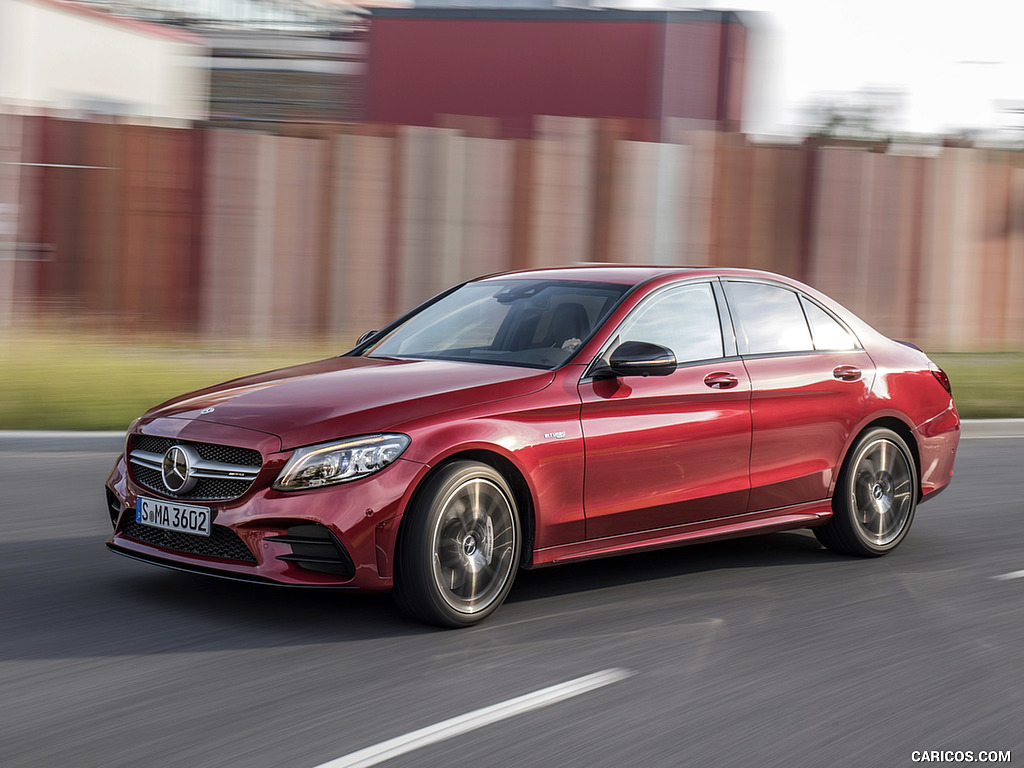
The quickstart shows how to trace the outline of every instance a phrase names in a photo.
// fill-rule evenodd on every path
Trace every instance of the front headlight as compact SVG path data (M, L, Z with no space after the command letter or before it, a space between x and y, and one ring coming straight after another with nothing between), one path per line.
M288 491L315 488L347 482L362 478L377 472L396 460L409 445L411 438L402 434L382 434L311 446L296 450L272 486L275 490Z

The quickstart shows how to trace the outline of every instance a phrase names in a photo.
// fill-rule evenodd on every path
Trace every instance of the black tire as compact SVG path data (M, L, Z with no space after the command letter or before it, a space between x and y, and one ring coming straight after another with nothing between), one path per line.
M812 529L821 544L838 553L870 557L884 555L896 548L905 537L912 523L918 498L918 476L913 456L905 441L893 431L878 427L866 431L853 445L840 471L832 501L833 515L828 524Z
M514 495L504 477L491 466L473 461L457 461L443 467L426 484L403 521L397 546L394 597L400 608L409 615L422 621L444 627L465 627L478 623L494 611L505 599L515 578L522 544L521 528Z

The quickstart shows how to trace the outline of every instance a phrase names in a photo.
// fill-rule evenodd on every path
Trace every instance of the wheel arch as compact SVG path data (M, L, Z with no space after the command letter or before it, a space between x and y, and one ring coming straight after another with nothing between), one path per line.
M815 537L828 549L841 554L868 557L882 556L896 548L906 535L912 523L916 506L922 497L920 466L920 450L911 427L896 414L877 414L853 434L840 462L832 490L832 514L826 523L813 529ZM886 439L884 433L897 435L910 453L907 469L913 472L916 488L905 492L904 499L909 500L909 508L901 504L893 521L893 527L886 528L883 539L882 521L890 519L886 515L894 506L897 495L890 476L889 483L892 505L879 511L870 500L866 506L859 506L851 487L856 481L850 471L861 472L862 450L870 450L875 440ZM879 521L878 532L868 526L863 514L872 515ZM888 473L871 468L863 470L877 478ZM880 482L874 486L875 500L884 492ZM858 451L856 468L850 463L854 458L853 449ZM876 437L871 434L875 430L885 430ZM838 491L840 482L844 490L843 494Z
M435 464L421 477L409 499L405 514L402 515L395 540L397 545L405 534L408 511L417 504L430 480L446 467L458 461L475 461L489 466L502 475L512 490L519 515L522 529L522 542L519 567L528 567L532 559L535 525L535 506L532 493L525 477L514 462L496 452L480 448L470 448L446 456ZM397 572L398 563L396 558L395 567Z
M922 478L920 450L912 429L908 424L896 416L886 415L874 419L866 424L855 434L851 438L836 469L838 478L838 468L844 465L850 452L864 434L873 428L887 428L901 437L910 449L916 470L917 486L916 490L918 503L923 497L921 476Z

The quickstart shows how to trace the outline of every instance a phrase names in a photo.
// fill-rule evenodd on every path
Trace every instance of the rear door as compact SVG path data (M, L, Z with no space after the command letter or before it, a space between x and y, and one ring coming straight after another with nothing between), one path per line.
M841 321L809 297L785 285L752 280L724 280L738 345L752 388L751 407L752 429L749 512L827 499L846 442L864 410L874 375L873 363L850 330Z
M750 440L749 383L741 360L737 357L731 331L723 338L724 297L714 281L671 285L652 294L627 317L600 357L605 359L618 344L627 341L646 341L670 348L680 365L672 375L599 379L584 377L579 384L586 460L584 498L588 539L656 529L743 513L747 507Z

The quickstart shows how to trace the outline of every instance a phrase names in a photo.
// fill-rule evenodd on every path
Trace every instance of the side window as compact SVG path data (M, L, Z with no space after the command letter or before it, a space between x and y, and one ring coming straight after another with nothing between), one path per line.
M738 282L725 282L730 308L736 327L740 354L766 354L788 352L810 351L814 349L807 321L796 293L783 287L761 283Z
M801 301L812 332L815 349L820 350L849 350L857 348L857 342L847 330L834 318L815 303L801 296Z
M697 283L667 289L648 299L620 327L612 347L624 341L641 341L659 344L671 350L679 363L718 358L723 356L723 343L717 305L710 283Z

